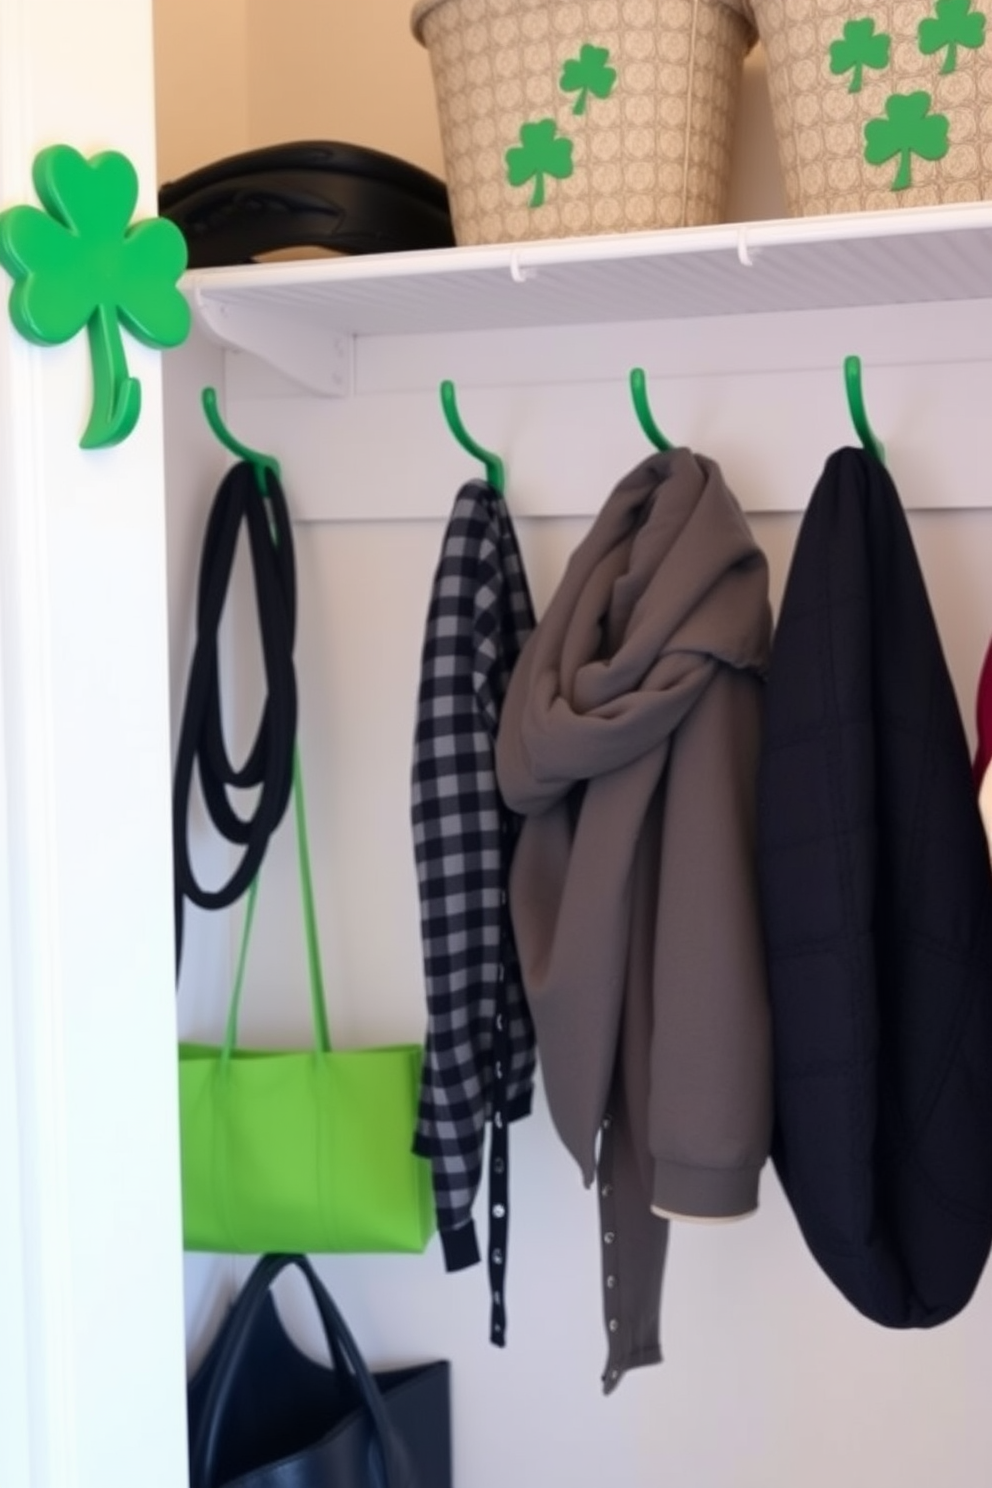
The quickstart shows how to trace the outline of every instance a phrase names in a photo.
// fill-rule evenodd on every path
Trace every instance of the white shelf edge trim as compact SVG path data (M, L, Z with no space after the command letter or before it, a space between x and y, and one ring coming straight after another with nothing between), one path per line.
M350 282L413 275L470 273L488 269L503 269L519 283L545 268L596 262L621 262L628 259L731 251L745 264L764 248L776 248L992 229L992 202L751 222L507 244L503 244L335 258L260 263L189 271L186 281L206 298L228 290Z
M709 317L992 298L992 202L536 242L244 265L191 271L183 282L205 333L229 348L247 351L317 394L341 396L351 392L355 337L485 331L646 320L691 320Z

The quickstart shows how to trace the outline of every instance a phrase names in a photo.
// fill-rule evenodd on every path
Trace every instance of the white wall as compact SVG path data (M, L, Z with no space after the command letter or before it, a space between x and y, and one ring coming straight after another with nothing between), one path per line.
M442 368L456 378L469 427L507 457L508 490L539 608L545 603L591 512L645 448L624 388L627 367L645 364L659 422L718 458L746 508L784 508L752 519L770 561L777 605L802 508L829 450L852 439L839 367L847 349L864 354L868 405L907 505L967 719L992 615L987 569L992 513L927 510L972 483L974 434L992 390L992 304L733 318L706 327L653 324L582 330L578 357L572 332L370 339L359 343L357 395L343 401L296 397L243 357L227 362L231 424L281 456L290 503L309 517L296 528L301 608L297 657L302 693L301 737L333 1032L348 1044L419 1036L423 998L409 811L410 742L423 620L447 502L474 467L444 429L435 389ZM984 1399L992 1364L989 1280L960 1319L929 1334L890 1333L864 1322L818 1272L768 1168L758 1215L736 1226L675 1228L663 1304L664 1365L632 1374L608 1401L600 1395L602 1357L597 1206L555 1137L541 1099L533 1118L513 1129L508 1349L489 1346L484 1269L446 1276L436 1241L424 1257L338 1257L318 1261L371 1359L381 1363L442 1356L453 1360L457 1488L598 1488L610 1481L632 1488L776 1488L924 1488L986 1488L992 1473L992 1423ZM307 1039L305 977L292 837L287 824L268 858L246 1000L246 1037ZM182 1001L184 1019L218 1028L227 985L216 966ZM200 1353L217 1284L205 1257L191 1262L191 1352ZM253 665L244 634L236 651L236 714L250 715ZM187 504L205 502L202 482L188 483L171 504L188 546L196 526ZM549 489L566 492L559 518L532 518ZM289 1309L302 1338L313 1343L313 1329L294 1301ZM195 389L174 383L169 396L192 410ZM386 520L356 520L365 501L385 508ZM222 1272L225 1290L249 1265L239 1260ZM719 364L756 369L719 376Z

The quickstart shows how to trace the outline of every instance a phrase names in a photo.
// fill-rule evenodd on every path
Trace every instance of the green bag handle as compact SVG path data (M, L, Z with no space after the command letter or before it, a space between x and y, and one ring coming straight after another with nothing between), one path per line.
M298 853L298 866L302 900L315 1045L318 1053L330 1053L331 1045L324 990L324 983L318 938L305 810L303 784L298 745L294 745L292 789ZM229 1060L236 1045L238 1021L246 967L248 947L255 912L260 874L256 874L249 889L235 978L228 1015L221 1060Z

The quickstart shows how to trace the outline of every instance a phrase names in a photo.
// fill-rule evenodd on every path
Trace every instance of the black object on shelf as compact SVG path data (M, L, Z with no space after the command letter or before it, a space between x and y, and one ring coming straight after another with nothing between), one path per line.
M441 180L418 167L386 153L347 143L309 141L274 145L226 157L161 186L158 211L181 228L188 246L191 269L251 262L260 256L283 250L309 247L346 254L379 253L455 246L446 186Z

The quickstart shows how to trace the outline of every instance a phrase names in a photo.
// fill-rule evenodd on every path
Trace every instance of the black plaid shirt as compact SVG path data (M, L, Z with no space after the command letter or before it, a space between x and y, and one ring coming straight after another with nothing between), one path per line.
M492 1295L491 1340L502 1345L505 1336L504 1293L508 1197L507 1123L530 1112L535 1058L533 1027L523 992L506 900L506 879L521 820L502 803L495 780L494 749L501 707L511 671L535 619L513 527L503 497L485 483L474 481L460 490L446 531L431 593L422 658L412 773L412 812L428 1007L428 1023L415 1150L431 1161L439 1230L447 1269L458 1270L480 1260L471 1210L480 1184L486 1123L491 1122L489 1177L489 1272Z

